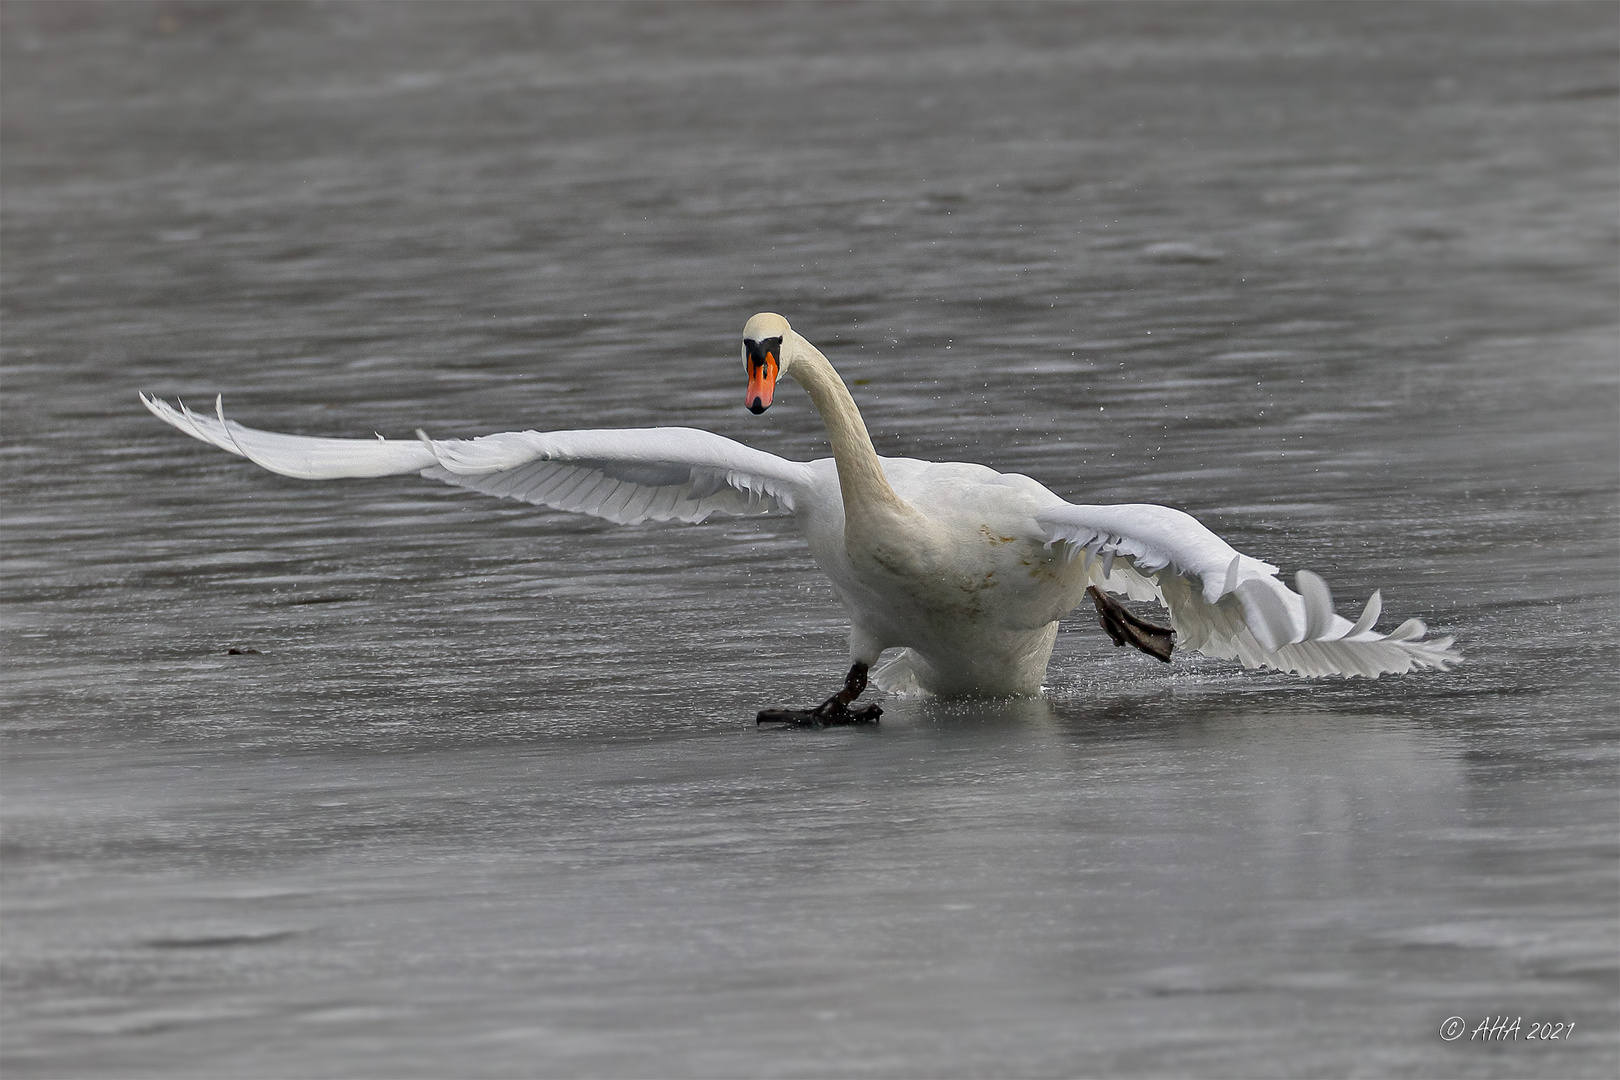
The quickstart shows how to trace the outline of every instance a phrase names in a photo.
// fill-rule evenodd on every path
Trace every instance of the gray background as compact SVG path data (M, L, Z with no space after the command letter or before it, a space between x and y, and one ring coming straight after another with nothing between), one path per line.
M1617 1053L1615 702L1617 422L1617 14L1613 4L853 6L5 5L2 11L5 539L3 1049L8 1076L1614 1075ZM757 309L785 312L852 381L881 452L984 461L1085 501L1162 501L1193 511L1247 553L1326 576L1349 615L1378 586L1390 612L1457 635L1469 662L1454 673L1316 684L1187 657L1168 668L1113 648L1082 613L1060 635L1045 699L969 704L890 699L880 730L758 733L754 710L824 697L844 668L843 616L787 520L619 528L400 479L311 485L272 476L158 425L135 391L213 400L250 425L331 436L690 423L796 458L826 453L819 421L795 387L762 419L744 412L737 333ZM1577 1024L1561 1043L1440 1041L1442 1020L1508 1014Z

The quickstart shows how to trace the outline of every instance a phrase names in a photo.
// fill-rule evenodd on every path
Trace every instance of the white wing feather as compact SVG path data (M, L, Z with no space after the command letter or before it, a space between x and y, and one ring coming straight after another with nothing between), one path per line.
M374 477L412 473L481 492L627 523L654 520L700 521L713 514L791 513L815 486L811 468L701 430L686 428L507 432L470 440L432 440L419 431L417 441L316 438L256 430L225 419L219 400L213 418L142 394L142 401L154 415L195 438L245 458L275 473L302 479ZM1035 514L1049 545L1063 543L1097 586L1141 600L1155 599L1169 608L1179 647L1310 676L1335 674L1373 676L1459 662L1450 637L1424 641L1425 624L1413 618L1383 636L1372 630L1382 606L1376 591L1355 625L1335 614L1327 584L1307 570L1297 574L1298 594L1276 580L1277 567L1241 554L1187 513L1152 504L1086 506L1063 503Z
M1309 676L1339 675L1368 677L1460 662L1451 637L1423 640L1427 628L1415 618L1382 636L1372 629L1381 611L1381 597L1376 591L1356 624L1336 615L1327 583L1309 570L1296 574L1297 593L1276 579L1277 567L1241 554L1189 514L1149 503L1094 506L1065 504L1037 512L1036 520L1046 531L1049 544L1065 544L1070 558L1079 557L1091 583L1138 600L1157 600L1169 609L1178 647L1241 662L1248 667L1268 667Z
M373 477L412 473L488 494L629 523L651 520L700 521L714 514L757 514L793 511L796 498L812 483L809 467L694 428L665 428L501 433L470 440L433 440L419 432L416 440L314 438L257 430L225 419L219 400L214 418L142 394L143 404L162 420L200 440L243 457L274 473L302 479Z

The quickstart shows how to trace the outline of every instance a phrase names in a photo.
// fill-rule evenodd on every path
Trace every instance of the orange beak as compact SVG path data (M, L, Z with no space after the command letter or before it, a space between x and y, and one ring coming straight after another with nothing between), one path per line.
M756 415L762 413L771 406L779 368L776 351L770 347L775 341L754 346L751 342L747 358L747 366L749 378L745 401L747 408Z

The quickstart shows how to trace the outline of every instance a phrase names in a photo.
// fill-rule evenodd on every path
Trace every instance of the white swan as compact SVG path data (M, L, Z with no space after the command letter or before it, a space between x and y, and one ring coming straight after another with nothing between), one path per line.
M1171 629L1180 648L1309 676L1377 676L1458 662L1450 637L1425 640L1426 626L1413 618L1385 635L1373 631L1382 603L1375 591L1355 624L1336 615L1326 583L1308 571L1299 571L1297 594L1276 579L1277 567L1237 552L1187 513L1154 504L1074 505L1028 477L969 464L878 457L855 402L829 361L779 315L761 312L743 328L748 408L758 414L770 406L778 377L789 375L807 391L827 428L834 457L808 462L786 460L705 431L687 428L506 432L469 440L326 439L263 432L226 420L219 400L212 418L143 394L141 399L160 420L281 475L311 479L414 473L472 490L627 523L654 520L700 521L713 514L792 513L803 527L811 552L849 611L851 668L842 691L809 715L822 719L875 718L879 709L849 710L884 650L904 650L872 674L880 688L952 695L1032 694L1039 691L1060 621L1090 592L1109 635L1168 661ZM1170 630L1136 619L1100 590L1158 602L1170 610Z

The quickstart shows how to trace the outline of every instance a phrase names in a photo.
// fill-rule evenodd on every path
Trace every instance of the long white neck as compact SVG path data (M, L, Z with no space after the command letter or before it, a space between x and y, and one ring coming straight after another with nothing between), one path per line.
M807 391L823 421L829 436L840 482L847 523L854 524L869 519L874 515L915 513L894 491L883 474L879 459L853 397L832 365L810 342L794 332L792 341L796 347L787 373Z

